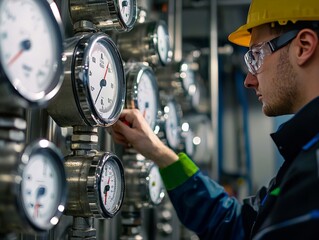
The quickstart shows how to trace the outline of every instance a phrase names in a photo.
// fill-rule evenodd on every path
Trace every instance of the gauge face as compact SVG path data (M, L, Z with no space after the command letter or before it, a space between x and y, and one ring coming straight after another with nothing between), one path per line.
M100 193L100 199L102 208L106 215L110 217L114 216L119 210L123 199L124 187L123 174L123 170L116 160L113 158L108 158L105 162L102 168L99 184Z
M61 182L61 174L52 156L45 154L36 153L32 155L24 169L22 176L21 192L22 196L22 202L29 220L38 228L45 229L52 225L55 220L52 219L57 211L60 204L62 192Z
M188 95L192 96L195 94L196 90L195 78L195 74L193 70L191 69L187 63L183 63L181 66L181 71L180 76L182 80L182 83L183 87Z
M190 129L186 132L185 141L185 150L186 154L190 156L191 157L193 156L195 151L195 147L193 143L194 135L193 131Z
M27 0L2 0L0 3L0 59L2 67L7 77L15 89L26 99L33 102L42 101L45 96L56 87L60 81L60 77L62 73L62 44L63 40L60 31L59 26L54 17L47 1Z
M170 45L168 33L166 26L167 25L159 24L157 28L157 34L158 40L157 49L161 63L165 65L168 63L169 59Z
M158 100L156 80L155 76L150 70L146 69L144 70L138 81L137 94L137 107L143 115L146 120L153 130L155 127L157 118L158 108Z
M149 186L148 184L149 190L150 198L153 204L159 204L162 200L164 196L164 187L158 167L154 164L151 168L149 174L148 179L149 177Z
M88 55L88 67L87 72L89 81L88 88L90 95L92 104L97 115L97 122L108 123L118 117L118 116L121 111L124 104L125 91L124 74L121 60L113 44L110 43L108 39L104 37L101 37L93 42Z
M135 12L136 12L134 8L135 4L134 5L135 0L118 0L119 8L120 10L120 14L123 20L126 25L130 24L135 18Z
M165 130L166 136L168 143L171 147L176 149L180 144L181 143L180 126L180 120L177 112L177 108L173 101L170 101L164 109L165 113L167 114L167 118L165 124Z

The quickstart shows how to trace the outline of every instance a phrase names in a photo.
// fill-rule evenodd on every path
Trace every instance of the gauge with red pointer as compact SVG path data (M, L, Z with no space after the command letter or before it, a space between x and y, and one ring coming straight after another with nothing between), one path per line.
M3 80L8 90L0 92L8 92L8 95L17 95L23 106L41 106L47 103L58 91L61 86L63 78L63 34L61 20L58 9L53 0L42 1L32 0L0 0L0 79ZM8 103L15 104L18 100L14 98L14 101ZM3 100L7 96L2 96L1 102ZM2 84L1 89L5 86Z
M126 74L127 88L126 107L139 109L142 114L152 129L154 130L157 123L158 114L159 98L158 92L157 81L156 77L151 67L144 65L140 63L132 63L125 67Z
M101 210L101 215L108 218L113 217L119 210L121 206L123 200L124 194L124 170L120 161L115 155L108 153L110 154L106 154L101 158L96 171L96 180L97 188L99 192L99 205Z

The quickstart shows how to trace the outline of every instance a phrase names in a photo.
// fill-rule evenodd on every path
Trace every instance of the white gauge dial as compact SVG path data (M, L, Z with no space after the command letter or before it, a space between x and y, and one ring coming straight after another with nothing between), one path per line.
M117 213L120 208L123 198L124 187L123 176L123 172L118 163L113 158L109 158L102 167L101 175L99 185L100 183L100 198L102 203L101 205L105 212L107 216L112 216Z
M151 166L151 167L148 178L149 182L149 192L151 201L155 204L159 204L162 200L164 196L164 187L160 173L158 168L155 164Z
M186 62L181 65L181 71L180 75L182 82L183 87L185 90L187 95L193 96L195 94L196 90L195 77L195 73Z
M186 132L185 133L185 150L186 154L190 156L191 157L193 156L195 151L195 147L193 142L194 136L194 132L190 129Z
M173 101L169 101L167 105L166 107L165 105L164 111L167 116L165 124L165 130L166 136L168 143L171 147L176 149L181 143L181 133L180 128L181 128L180 124L180 120L177 112L177 108L174 102Z
M170 45L168 33L166 26L167 25L159 24L157 28L157 39L158 37L157 49L159 56L160 60L164 65L167 64L170 59L170 56L169 56L171 49L170 50Z
M125 24L132 22L132 18L135 18L134 13L135 15L134 6L134 0L118 0L119 4L120 12L120 14Z
M116 105L116 101L118 92L118 84L117 80L118 78L114 59L110 52L103 42L96 42L92 48L89 57L89 87L92 99L96 110L102 119L108 119L113 112Z
M58 219L54 217L60 204L62 191L61 184L62 183L60 169L58 168L50 155L37 153L30 156L30 159L24 169L22 176L21 192L22 196L22 202L28 217L36 227L43 229L47 229L48 225L56 224Z
M58 24L54 18L47 1L27 0L1 0L0 5L0 60L5 73L13 86L23 97L30 101L43 101L43 99L60 81L60 76L62 71L62 38Z
M138 83L137 94L137 104L138 108L152 129L155 127L157 118L158 108L158 98L157 91L155 87L156 82L155 75L152 74L152 72L145 70L141 76Z

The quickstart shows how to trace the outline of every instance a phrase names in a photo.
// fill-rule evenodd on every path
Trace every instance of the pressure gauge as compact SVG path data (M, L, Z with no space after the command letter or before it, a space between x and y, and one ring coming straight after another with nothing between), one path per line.
M158 79L158 85L160 90L165 91L168 95L172 95L181 106L184 112L190 111L193 107L192 103L197 89L196 80L197 75L195 69L196 64L190 63L186 61L179 62L174 62L156 72L156 75Z
M64 211L66 199L66 177L63 164L63 157L60 152L53 144L46 140L42 140L34 142L27 146L22 154L20 159L16 159L14 166L8 155L8 161L0 161L1 169L6 169L6 172L1 173L3 179L11 179L1 183L5 192L1 193L2 197L10 201L0 202L0 205L5 203L5 206L0 207L1 211L0 218L2 220L0 232L4 231L33 232L40 232L49 230L57 224L62 213Z
M213 142L211 141L212 137L212 133L211 122L209 118L204 114L189 114L183 117L184 132L185 142L185 151L195 162L200 163L207 163L211 160L213 152Z
M150 126L154 130L157 122L159 102L159 98L156 78L152 68L139 63L134 63L126 66L125 70L126 72L127 89L126 106L128 108L135 108L139 109Z
M103 216L108 217L113 217L119 210L122 203L123 198L124 194L124 172L121 163L118 158L112 157L108 157L104 156L97 169L96 175L96 179L97 188L99 192L99 202L103 213Z
M0 91L3 92L1 101L10 104L16 104L24 106L39 106L48 102L58 91L62 83L63 67L63 38L61 28L61 21L58 10L55 4L52 0L45 1L31 0L2 0L0 3L0 76L1 81ZM18 96L12 102L12 93Z
M158 21L155 21L140 23L135 26L131 31L125 34L118 34L117 39L117 44L122 56L125 61L130 61L147 62L155 66L164 66L168 64L171 60L172 54L169 38L168 31L166 23L162 20Z
M180 150L183 149L183 142L181 132L181 121L182 113L180 105L174 100L173 99L168 101L164 108L165 125L164 129L165 135L168 145L172 148L176 150Z
M68 57L67 61L65 78L62 89L53 100L49 103L48 111L52 117L59 125L64 127L77 125L100 126L110 126L117 120L124 106L125 101L126 87L122 60L118 51L112 40L105 33L91 33L83 35L79 35L67 40L67 48L66 52Z
M165 195L165 188L162 181L159 171L158 167L152 161L145 159L143 155L137 154L132 154L123 156L123 161L125 168L125 176L127 184L126 191L125 205L134 204L137 208L146 207L151 207L157 205L161 203Z
M93 152L80 156L81 155L68 156L65 164L67 173L67 178L70 188L70 194L66 209L66 214L68 215L84 217L107 218L111 218L115 216L120 209L123 201L125 188L124 170L121 162L117 156L109 152L103 153Z
M102 30L116 30L120 32L127 31L131 30L135 24L137 16L137 9L136 0L102 0L92 1L74 0L70 0L70 13L73 23L80 21L89 21L93 23L98 28Z
M160 173L158 168L157 165L153 164L151 164L149 171L148 177L146 179L148 182L148 190L152 204L159 205L157 204L161 203L165 195L164 191L164 187Z

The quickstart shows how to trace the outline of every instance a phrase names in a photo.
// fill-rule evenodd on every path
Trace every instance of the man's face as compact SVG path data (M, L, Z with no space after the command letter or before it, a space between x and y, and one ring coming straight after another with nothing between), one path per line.
M264 57L262 64L255 76L248 72L244 85L248 88L252 88L255 90L258 100L262 102L262 110L266 116L275 116L293 113L293 106L297 96L298 90L296 78L296 74L291 64L289 57L289 45L288 45L271 54ZM269 41L278 36L270 34L270 28L266 25L265 25L252 29L251 48L254 49L254 46L259 45L260 43Z

